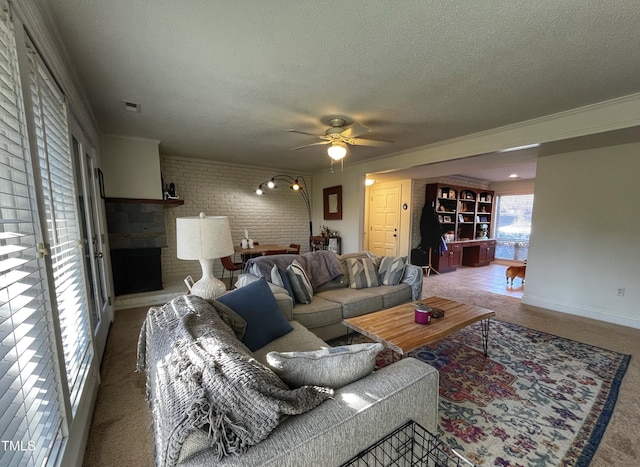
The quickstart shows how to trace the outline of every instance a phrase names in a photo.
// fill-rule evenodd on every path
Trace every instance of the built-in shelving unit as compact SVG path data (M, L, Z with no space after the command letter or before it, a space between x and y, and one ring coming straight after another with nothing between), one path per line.
M482 189L442 184L428 184L426 188L426 200L434 209L447 245L447 250L441 255L432 257L432 266L440 272L452 271L462 264L474 267L488 265L495 257L496 240L491 239L494 192Z

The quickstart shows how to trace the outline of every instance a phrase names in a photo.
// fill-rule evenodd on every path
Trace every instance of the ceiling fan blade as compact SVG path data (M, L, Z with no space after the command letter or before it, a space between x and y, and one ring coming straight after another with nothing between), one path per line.
M395 141L383 140L379 140L364 138L351 138L348 143L353 145L370 146L383 146L389 143L393 143Z
M322 142L318 142L305 145L297 147L291 148L288 150L296 150L308 147L319 145L324 145L332 143L329 141L324 141Z
M369 133L371 130L367 127L355 121L351 126L342 132L341 131L341 135L348 138L356 138L362 135Z
M306 135L317 137L323 139L327 138L323 135L317 135L317 134L300 131L293 129L287 129L284 131L291 132Z

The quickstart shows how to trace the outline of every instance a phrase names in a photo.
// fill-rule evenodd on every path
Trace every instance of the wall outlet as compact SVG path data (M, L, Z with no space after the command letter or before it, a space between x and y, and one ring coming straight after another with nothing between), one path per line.
M625 292L625 288L617 288L617 296L622 297L624 296Z

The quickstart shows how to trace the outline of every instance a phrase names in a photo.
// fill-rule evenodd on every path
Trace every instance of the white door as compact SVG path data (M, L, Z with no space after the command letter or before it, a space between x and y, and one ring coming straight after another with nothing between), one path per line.
M76 181L78 196L78 202L82 217L81 227L85 265L87 270L87 290L91 307L91 317L93 333L98 361L102 358L110 325L113 318L113 311L109 295L109 277L106 273L105 259L104 255L106 250L104 239L107 233L104 219L98 178L94 160L95 149L89 144L83 133L75 123L71 125L73 158L79 175Z
M401 190L399 185L394 187L371 188L370 209L370 235L369 248L376 256L397 256L398 250L399 228L400 198Z

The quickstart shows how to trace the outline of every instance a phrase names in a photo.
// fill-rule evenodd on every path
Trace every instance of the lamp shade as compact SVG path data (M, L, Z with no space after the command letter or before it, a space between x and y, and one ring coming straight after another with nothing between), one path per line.
M232 255L234 252L234 247L228 217L224 216L206 216L203 212L198 216L176 218L177 256L180 259L189 260L216 259Z

